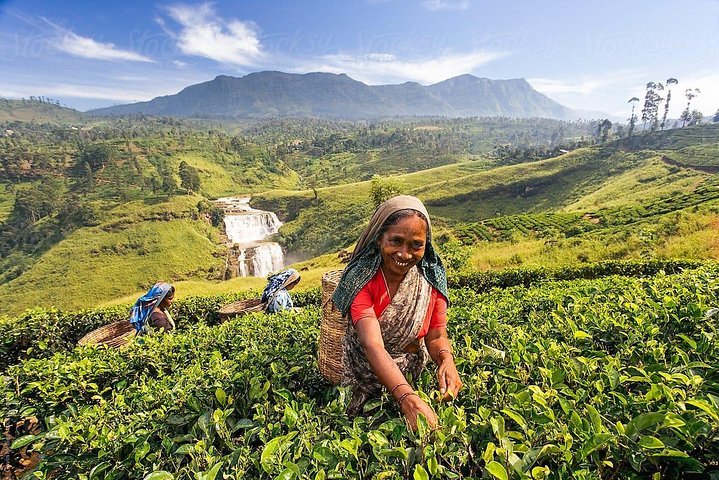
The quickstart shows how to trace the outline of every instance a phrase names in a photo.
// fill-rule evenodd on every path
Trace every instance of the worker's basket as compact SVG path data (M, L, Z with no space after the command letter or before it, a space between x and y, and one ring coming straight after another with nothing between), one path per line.
M78 341L78 345L106 345L110 347L117 348L129 344L136 334L134 326L127 320L122 320L101 327L88 333Z
M265 310L267 303L263 302L258 298L254 298L252 299L240 300L224 306L218 311L220 317L220 321L224 322L231 318L255 312L260 312Z
M341 384L344 372L344 354L343 341L347 328L347 319L344 319L332 301L332 296L338 284L343 272L342 270L333 270L325 273L322 278L322 318L320 328L320 333L318 353L318 361L321 374L328 380L334 384Z

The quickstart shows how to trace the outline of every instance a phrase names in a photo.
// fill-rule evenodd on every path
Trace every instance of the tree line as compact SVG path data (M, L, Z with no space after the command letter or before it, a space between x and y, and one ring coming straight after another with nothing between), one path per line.
M642 130L649 131L664 130L667 125L667 120L672 94L672 87L678 85L679 81L672 77L667 79L664 83L651 81L646 84L644 102L641 112ZM684 93L687 103L679 118L682 123L682 127L699 124L703 118L702 112L691 108L691 101L701 93L700 88L687 88ZM632 136L639 118L635 113L635 107L641 100L637 97L632 97L627 101L631 106L631 112L628 121L628 136ZM662 112L660 117L660 108Z

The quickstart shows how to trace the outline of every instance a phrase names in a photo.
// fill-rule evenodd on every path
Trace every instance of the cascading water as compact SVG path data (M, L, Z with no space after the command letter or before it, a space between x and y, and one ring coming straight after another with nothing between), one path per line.
M277 233L282 224L274 213L253 209L249 205L249 198L232 197L218 199L215 203L225 211L225 229L230 243L237 248L237 276L266 276L270 273L281 270L284 265L284 260L281 246L274 242L265 242L264 239L271 235Z

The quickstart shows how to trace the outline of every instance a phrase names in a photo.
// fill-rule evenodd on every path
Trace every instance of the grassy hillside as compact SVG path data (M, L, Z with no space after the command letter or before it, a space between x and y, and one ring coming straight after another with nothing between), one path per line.
M483 270L500 270L517 267L562 267L579 263L621 259L645 259L649 258L674 259L719 260L719 204L716 200L703 205L639 220L635 224L609 228L597 228L589 232L566 236L562 234L556 236L540 235L533 233L526 235L517 230L512 232L509 239L496 241L476 240L467 243L466 254L470 257L464 268Z
M468 161L390 178L400 192L419 196L425 203L439 226L485 221L495 217L533 212L576 212L580 214L602 212L609 220L614 215L628 216L627 207L653 210L655 203L685 192L691 192L717 181L711 173L663 162L664 152L651 150L625 151L611 145L579 149L555 158L493 168L492 161ZM319 189L315 199L312 192L290 192L274 191L256 195L253 200L259 207L284 213L287 223L280 231L282 241L294 251L316 254L334 250L348 245L353 240L373 208L370 192L370 181ZM668 204L661 209L661 214L701 202L702 195L698 193L696 201L674 206ZM612 210L621 207L625 210Z
M374 125L292 121L287 132L271 121L265 136L257 125L214 125L165 119L126 119L89 125L81 130L21 124L11 138L0 139L6 152L1 169L11 183L0 194L0 305L5 313L38 304L76 308L114 301L126 302L160 277L180 282L184 295L262 287L262 281L242 279L221 283L209 271L220 266L217 231L202 221L197 203L204 197L254 193L253 205L277 213L285 223L277 238L289 251L289 262L303 260L307 282L318 282L323 270L339 266L335 252L352 244L373 209L372 180L352 181L379 172L381 184L423 198L432 214L438 240L454 266L498 269L521 265L564 265L591 260L652 257L717 258L711 233L717 219L708 201L719 197L717 174L687 162L703 154L702 163L710 166L719 138L719 128L685 129L637 136L626 145L621 142L579 148L559 156L531 161L532 154L515 159L480 155L489 145L476 134L495 124L502 135L511 136L511 126L498 120L434 120ZM513 134L519 145L532 145L544 136L546 145L563 124L519 124ZM179 188L181 163L195 169L200 179L199 196ZM327 252L329 256L317 261L311 258Z
M79 123L83 122L85 118L84 114L76 110L51 103L34 100L13 100L0 98L0 122L23 122L46 123Z
M158 280L172 281L216 275L224 262L224 252L218 244L217 230L197 218L196 204L199 197L175 197L158 205L146 205L142 202L130 202L112 211L109 219L97 226L76 230L47 251L22 275L0 286L0 314L16 314L32 306L56 306L66 309L75 309L97 304L146 288Z

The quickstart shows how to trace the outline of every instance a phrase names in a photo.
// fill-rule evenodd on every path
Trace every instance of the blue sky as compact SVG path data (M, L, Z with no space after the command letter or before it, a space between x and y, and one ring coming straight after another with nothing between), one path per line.
M685 88L699 88L701 92L692 104L709 116L719 108L719 0L654 1L478 0L332 0L179 2L55 0L0 0L0 96L14 98L45 95L80 110L144 100L175 93L188 85L209 80L220 74L241 76L254 71L275 70L298 73L317 71L343 73L369 84L400 83L414 80L426 85L465 73L495 79L526 78L536 89L571 108L602 111L624 117L628 116L628 98L643 97L645 83L674 77L680 81L673 89L673 117L683 109Z

